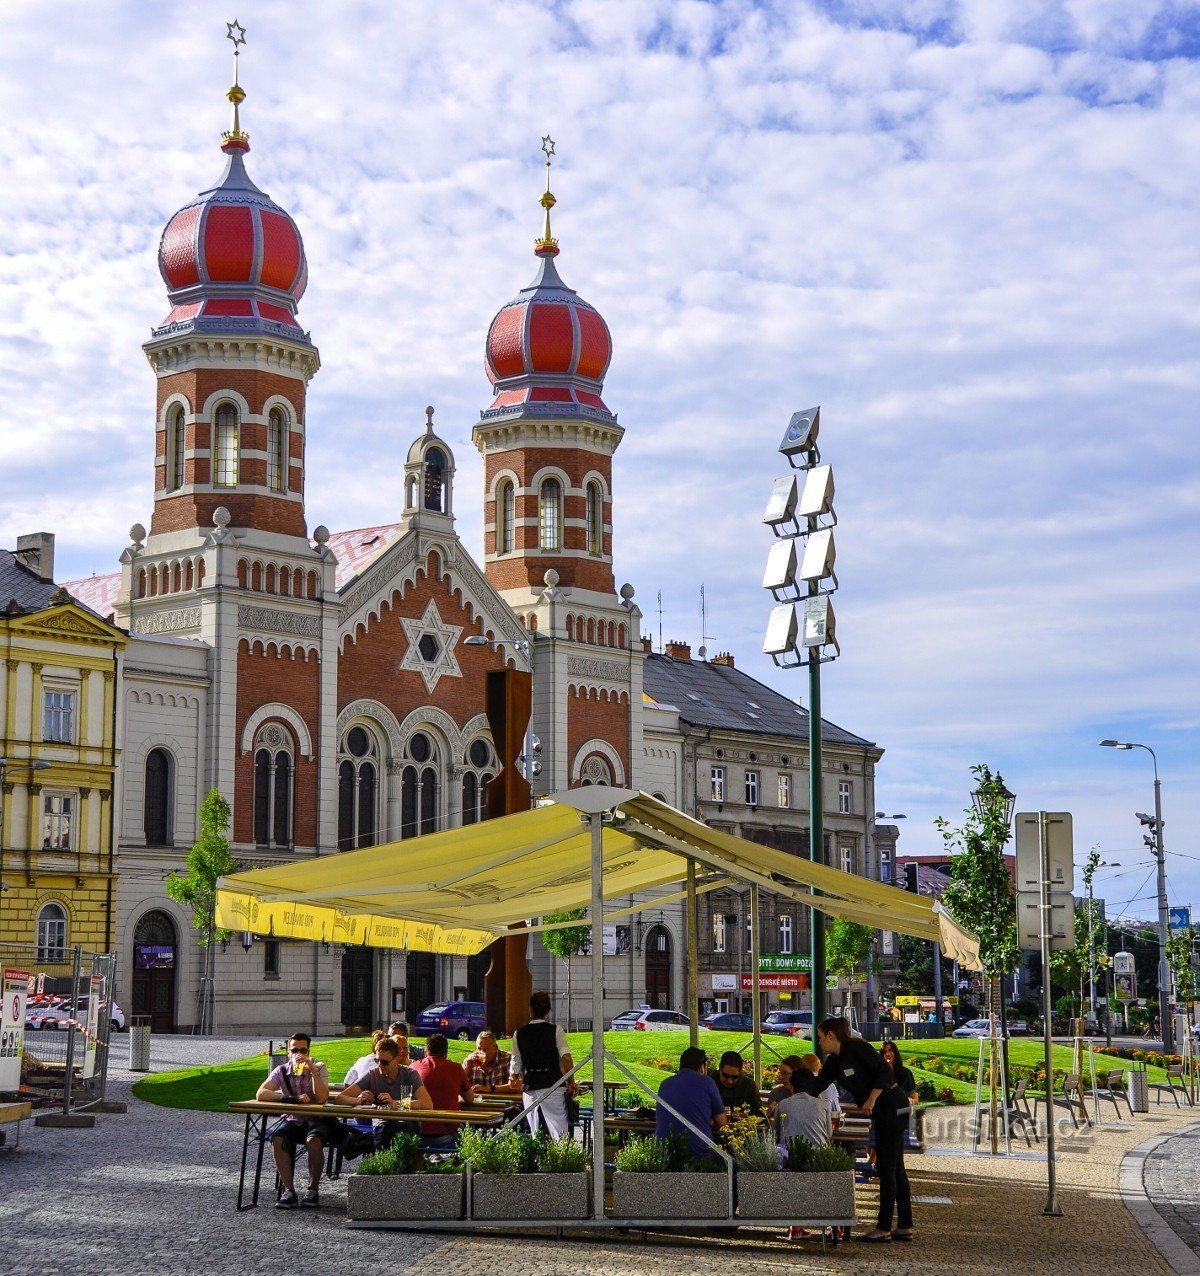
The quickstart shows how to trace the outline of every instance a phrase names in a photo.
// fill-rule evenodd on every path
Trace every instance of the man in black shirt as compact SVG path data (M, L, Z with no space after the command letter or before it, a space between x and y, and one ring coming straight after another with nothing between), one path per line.
M541 1104L526 1117L531 1132L536 1134L539 1126L539 1112L551 1138L558 1139L569 1132L565 1087L552 1088L559 1079L574 1067L563 1027L549 1023L551 1000L547 991L535 991L530 999L531 1021L514 1034L510 1078L523 1080L522 1099L527 1111L541 1098ZM577 1091L573 1082L569 1082L570 1093Z

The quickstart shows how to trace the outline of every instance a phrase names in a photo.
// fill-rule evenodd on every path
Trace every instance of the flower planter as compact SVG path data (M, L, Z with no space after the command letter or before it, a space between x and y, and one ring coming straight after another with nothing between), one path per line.
M653 1219L725 1218L728 1211L728 1178L726 1173L680 1172L617 1172L613 1174L613 1214L616 1218Z
M804 1221L855 1219L854 1177L851 1171L805 1173L787 1172L741 1172L737 1176L738 1213L740 1217Z
M472 1206L471 1217L478 1220L503 1219L583 1219L590 1216L590 1174L586 1171L558 1174L521 1174L507 1175L471 1173Z
M465 1175L461 1173L419 1173L390 1175L351 1175L347 1181L347 1216L353 1220L461 1219L464 1215L464 1189Z

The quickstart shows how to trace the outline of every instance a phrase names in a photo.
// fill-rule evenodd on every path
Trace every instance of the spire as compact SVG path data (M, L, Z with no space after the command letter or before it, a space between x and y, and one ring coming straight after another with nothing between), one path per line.
M225 95L232 105L232 129L223 134L222 150L228 153L239 151L244 152L250 150L248 136L240 127L239 108L246 95L239 83L238 72L239 46L245 44L245 30L235 17L233 22L227 24L227 38L232 42L233 48L234 71L233 84Z
M548 134L542 137L542 149L546 156L546 189L539 201L544 210L544 223L542 237L535 241L535 255L542 257L555 257L558 253L558 241L551 234L550 210L557 202L550 189L550 174L552 157L555 153L555 143Z

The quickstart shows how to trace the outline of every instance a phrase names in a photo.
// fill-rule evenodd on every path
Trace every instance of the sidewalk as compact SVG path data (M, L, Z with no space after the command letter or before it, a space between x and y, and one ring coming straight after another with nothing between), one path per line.
M932 1150L907 1160L915 1195L916 1242L873 1247L850 1243L822 1252L820 1244L705 1233L690 1241L636 1233L571 1240L344 1230L345 1182L323 1183L320 1211L282 1212L267 1207L239 1215L234 1211L242 1122L233 1116L162 1109L129 1097L133 1081L120 1042L110 1070L110 1098L129 1098L128 1114L97 1116L95 1130L44 1130L25 1124L18 1152L0 1149L0 1246L5 1273L154 1273L163 1276L201 1271L276 1272L293 1259L314 1270L368 1271L382 1259L398 1272L419 1263L445 1276L477 1276L482 1269L519 1272L521 1276L700 1276L733 1265L771 1271L920 1273L995 1276L1083 1271L1089 1276L1148 1276L1172 1272L1120 1199L1119 1176L1123 1155L1157 1136L1171 1136L1200 1123L1200 1110L1164 1107L1133 1119L1131 1128L1060 1137L1059 1192L1063 1218L1045 1218L1045 1161L1039 1150L1010 1159L962 1155L969 1108L940 1109L927 1120ZM154 1044L154 1068L241 1058L262 1048L264 1041L157 1038ZM1175 1196L1179 1172L1194 1179L1200 1139L1173 1137L1138 1164L1155 1191ZM877 1198L873 1185L859 1188L859 1218L871 1222Z

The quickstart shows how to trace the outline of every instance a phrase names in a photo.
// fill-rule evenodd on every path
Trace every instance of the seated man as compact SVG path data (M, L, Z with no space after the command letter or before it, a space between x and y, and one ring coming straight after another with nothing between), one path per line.
M727 1124L728 1117L716 1085L708 1075L707 1055L701 1047L689 1047L681 1053L679 1070L660 1085L658 1094L661 1101L656 1108L656 1138L663 1139L673 1133L683 1133L687 1138L694 1156L705 1159L714 1155L712 1148L679 1121L663 1104L668 1103L696 1129L715 1131Z
M427 1053L412 1069L419 1077L432 1101L431 1106L442 1111L457 1110L460 1101L469 1105L475 1097L462 1065L448 1059L448 1042L445 1035L438 1033L427 1038ZM454 1127L444 1122L421 1122L421 1132L427 1142L434 1141L450 1145L453 1141Z
M499 1049L495 1034L489 1029L485 1029L478 1034L476 1041L476 1051L467 1057L463 1064L470 1085L476 1093L499 1094L518 1094L522 1087L521 1081L510 1079L511 1054Z
M401 1048L401 1063L407 1065L424 1057L426 1051L421 1047L409 1043L410 1032L409 1025L404 1021L393 1021L388 1027L387 1032L397 1043Z
M744 1061L737 1051L727 1051L721 1056L717 1085L724 1107L727 1111L737 1107L746 1107L752 1116L762 1115L762 1103L757 1084L754 1078L744 1070Z
M801 1066L801 1060L799 1056L791 1055L781 1060L778 1067L779 1083L769 1093L766 1102L766 1114L769 1118L773 1117L776 1106L785 1099L791 1096L792 1092L790 1078L794 1069Z
M832 1125L830 1111L827 1105L816 1092L816 1077L805 1067L797 1067L791 1074L792 1095L778 1103L774 1115L774 1137L777 1144L781 1144L794 1137L802 1137L816 1146L827 1146L832 1140Z
M832 1125L836 1129L842 1115L842 1109L836 1085L831 1085L822 1091L820 1096L829 1109ZM801 1065L815 1077L820 1072L822 1064L818 1054L810 1053L802 1057Z
M257 1091L256 1099L263 1102L295 1102L299 1111L294 1115L290 1113L272 1127L270 1139L275 1163L283 1188L276 1203L278 1209L319 1206L319 1184L325 1148L330 1139L331 1123L326 1120L306 1118L302 1113L305 1105L321 1106L329 1099L329 1082L325 1064L310 1058L311 1040L307 1033L297 1032L290 1037L288 1043L289 1059L272 1070ZM298 1202L294 1184L294 1164L296 1154L302 1143L307 1146L309 1186L302 1202Z
M361 1057L348 1069L344 1079L344 1085L349 1085L353 1083L377 1066L374 1051L380 1040L386 1038L387 1033L380 1029L375 1031L372 1035L372 1043L371 1052Z
M358 1081L346 1087L333 1101L338 1104L367 1106L371 1105L396 1109L402 1106L402 1100L410 1096L412 1109L431 1109L433 1104L418 1075L413 1069L399 1064L399 1048L391 1038L380 1039L375 1049L376 1066ZM396 1121L375 1120L373 1131L376 1147L388 1146L399 1131L401 1123Z

